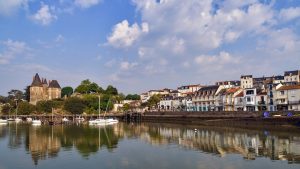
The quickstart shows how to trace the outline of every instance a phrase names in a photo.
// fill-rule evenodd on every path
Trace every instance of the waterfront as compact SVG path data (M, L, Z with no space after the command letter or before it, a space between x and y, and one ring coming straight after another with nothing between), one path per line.
M287 132L261 129L251 130L236 128L209 126L210 127L173 124L147 123L135 124L120 123L114 126L98 127L94 127L86 125L81 125L33 126L24 124L8 123L10 124L0 126L0 169L43 168L117 168L196 168L229 168L233 169L240 168L299 168L300 164L300 129L294 129Z

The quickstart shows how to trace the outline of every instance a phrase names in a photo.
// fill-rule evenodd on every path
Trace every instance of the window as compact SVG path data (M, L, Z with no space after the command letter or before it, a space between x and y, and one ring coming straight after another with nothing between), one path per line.
M254 90L247 90L246 93L246 95L250 95L254 94Z
M246 98L247 102L251 102L251 97L248 97Z
M280 91L280 95L284 95L284 91Z

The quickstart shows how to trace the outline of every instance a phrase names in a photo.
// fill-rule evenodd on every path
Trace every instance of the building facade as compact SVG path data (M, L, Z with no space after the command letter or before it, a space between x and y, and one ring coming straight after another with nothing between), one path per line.
M34 105L39 101L56 99L57 98L61 98L61 88L57 80L52 80L48 82L47 81L47 80L43 78L41 79L37 73L33 78L32 84L30 86L30 103Z

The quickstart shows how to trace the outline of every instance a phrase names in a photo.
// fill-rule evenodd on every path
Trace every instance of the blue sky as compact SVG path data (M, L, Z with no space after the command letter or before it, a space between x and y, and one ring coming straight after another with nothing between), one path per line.
M300 0L294 0L159 0L46 0L42 1L34 0L0 0L0 95L5 95L11 89L23 89L26 85L30 85L33 75L37 72L48 79L57 79L62 87L69 85L75 87L84 79L89 79L96 82L105 88L109 84L116 86L122 93L138 93L152 89L157 89L166 87L173 88L187 84L199 84L206 85L221 80L238 80L241 74L252 74L256 76L266 76L283 74L283 71L300 69Z

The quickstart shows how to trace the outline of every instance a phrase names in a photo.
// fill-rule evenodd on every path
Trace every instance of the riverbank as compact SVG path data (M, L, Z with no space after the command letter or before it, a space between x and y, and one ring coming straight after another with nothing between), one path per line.
M210 126L218 126L239 127L256 129L258 128L273 129L275 128L280 130L295 129L300 128L300 112L269 112L268 116L264 116L264 112L147 112L143 114L141 121L146 122L174 123Z

